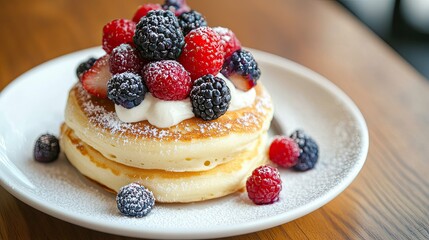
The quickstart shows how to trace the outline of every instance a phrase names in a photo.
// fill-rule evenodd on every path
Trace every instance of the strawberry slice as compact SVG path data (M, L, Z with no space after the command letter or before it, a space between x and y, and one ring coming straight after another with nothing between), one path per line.
M98 59L91 68L82 75L82 84L85 90L92 95L101 98L107 98L107 82L111 79L112 75L109 69L109 55L105 55Z

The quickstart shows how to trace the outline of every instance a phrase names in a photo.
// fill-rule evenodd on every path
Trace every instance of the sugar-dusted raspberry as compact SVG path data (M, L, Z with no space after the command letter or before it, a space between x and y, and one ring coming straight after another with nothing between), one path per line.
M282 189L282 181L279 173L277 169L273 167L269 166L260 166L253 171L251 176L247 180L246 185L246 189L249 197L254 203L259 205L264 204L270 204L278 201L280 192Z
M146 16L149 11L154 10L158 10L162 9L162 8L160 4L156 4L148 3L149 4L144 4L140 6L139 7L134 15L134 16L132 19L133 22L138 23L142 17Z
M224 49L224 59L226 59L231 56L234 52L241 49L241 44L237 37L235 35L230 29L222 27L216 27L212 29L217 33L218 33L221 39L221 44L223 45Z
M190 90L191 92L192 82L188 72L184 69L182 65L176 61L172 60L161 60L163 61L152 62L146 65L143 69L143 77L149 90L153 96L163 100L180 100L184 99L189 96Z
M297 143L300 149L300 154L298 159L298 163L294 166L294 170L300 171L304 171L312 169L316 164L318 160L319 154L319 148L317 144L313 138L312 138L303 131L301 130L296 130L296 131L292 133L290 137Z
M136 27L136 23L130 20L124 19L116 19L106 24L103 28L102 46L106 53L110 54L113 49L123 43L133 44L133 38Z
M300 150L297 144L293 139L283 136L277 136L272 142L269 148L269 157L271 161L277 164L282 167L287 168L293 167L297 164L299 155L300 155Z
M109 61L110 73L115 74L126 72L132 72L140 75L143 66L146 62L139 57L137 50L128 44L121 44L113 49L110 55Z
M201 27L196 29L195 29L188 33L185 38L185 45L180 56L178 60L191 75L192 80L198 79L198 78L208 74L217 75L221 69L223 64L223 48L220 42L220 36L209 27Z

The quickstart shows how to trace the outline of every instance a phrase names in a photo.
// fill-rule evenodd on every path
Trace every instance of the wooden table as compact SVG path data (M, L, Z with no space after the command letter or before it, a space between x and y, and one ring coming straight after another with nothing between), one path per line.
M325 76L342 89L354 100L366 118L370 135L370 147L367 161L358 177L343 193L323 207L297 220L264 231L236 237L240 239L403 239L429 239L429 83L390 48L335 2L310 0L273 0L269 1L247 0L228 0L206 1L190 0L190 5L204 14L212 26L222 25L233 29L244 45L276 54L290 59L308 67ZM0 90L19 75L43 62L70 52L100 44L102 25L115 18L130 18L138 5L137 1L106 1L40 0L36 1L22 0L18 1L0 1ZM97 232L59 220L24 204L0 187L0 239L128 239L121 237Z

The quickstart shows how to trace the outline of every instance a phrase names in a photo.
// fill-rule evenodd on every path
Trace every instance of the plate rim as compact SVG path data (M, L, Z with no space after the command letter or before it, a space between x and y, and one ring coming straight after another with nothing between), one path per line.
M133 237L166 238L215 238L239 235L258 231L283 224L294 220L316 210L329 202L336 197L348 187L357 176L361 170L366 160L369 146L369 135L367 126L364 118L361 112L354 102L337 86L321 75L306 67L290 60L270 53L255 49L247 48L257 59L261 59L269 64L285 69L305 78L336 97L349 109L352 115L356 120L359 127L359 131L362 135L361 143L362 151L359 151L359 156L354 167L350 171L344 179L337 185L318 198L304 205L283 213L268 217L262 218L257 221L242 223L236 225L224 226L221 230L217 228L198 230L198 228L191 232L188 230L178 229L171 233L167 233L161 230L144 230L138 229L132 226L111 226L102 222L101 223L94 218L82 217L82 214L77 214L70 212L61 212L58 207L51 207L35 197L30 193L25 193L15 189L6 179L0 175L0 185L10 193L21 201L34 208L56 218L75 224L79 226L111 234ZM29 75L46 67L54 62L77 55L82 55L88 53L94 53L100 50L100 47L92 47L60 56L47 61L27 71L19 76L5 87L0 93L0 104L9 92Z

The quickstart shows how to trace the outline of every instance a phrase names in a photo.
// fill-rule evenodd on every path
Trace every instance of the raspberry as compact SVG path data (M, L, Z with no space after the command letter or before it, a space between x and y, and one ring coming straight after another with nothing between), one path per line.
M223 45L224 49L224 59L226 59L230 57L234 52L241 49L241 44L240 42L235 35L230 29L222 27L216 27L212 29L217 33L218 33L221 39L221 44Z
M231 98L230 90L223 79L214 76L209 74L198 79L194 83L190 95L193 111L195 116L207 121L216 119L223 115L228 109Z
M133 38L136 27L136 23L130 20L124 19L117 19L110 22L103 27L103 33L102 42L103 48L106 52L106 53L110 54L113 49L123 43L128 43L133 44Z
M174 13L175 13L176 16L180 16L181 14L185 12L189 12L191 10L189 6L187 5L186 0L166 0L164 4L162 6L164 10L168 10Z
M222 70L222 74L230 79L234 84L238 88L244 91L246 91L252 88L256 85L259 78L261 74L261 72L256 61L251 53L245 50L238 50L232 54L229 58L225 60Z
M249 197L254 203L258 205L265 204L270 204L276 202L279 198L279 194L282 189L282 181L279 173L277 169L273 167L269 166L260 166L253 171L251 176L247 179L246 184L246 189Z
M294 132L293 132L290 137L291 138L297 143L300 149L300 154L298 158L298 163L294 166L294 170L301 171L305 171L314 168L314 167L318 160L319 154L319 149L317 144L311 137L307 135L302 130L298 130Z
M188 34L190 31L199 27L207 26L207 22L204 18L199 12L192 10L193 11L183 13L178 17L178 21L184 35Z
M145 62L139 58L137 51L133 47L128 44L121 44L113 49L110 55L109 62L109 66L111 74L116 74L126 72L140 73Z
M134 42L138 51L143 58L149 60L165 60L169 59L173 60L178 58L181 53L183 45L185 44L183 35L177 20L173 13L169 11L159 10L152 10L144 17L143 17L137 25L134 37Z
M164 60L162 61L154 62L150 63L144 67L143 72L143 76L149 90L153 96L163 100L180 100L184 99L189 96L189 92L191 91L192 83L189 74L183 67L180 63L172 60Z
M111 100L116 104L124 107L125 108L130 109L134 107L139 105L143 100L148 89L144 85L141 77L133 73L127 72L123 73L114 75L109 81L107 85L108 97Z
M117 207L118 209L123 215L131 217L136 217L140 218L148 215L151 211L155 204L155 199L152 192L141 185L137 183L132 183L125 186L120 189L116 197Z
M86 61L79 64L76 70L76 74L80 81L83 74L87 71L93 66L97 59L93 57L92 57L87 60Z
M220 38L218 34L214 32L211 28L207 27L201 27L191 31L191 32L186 35L185 40L185 45L181 54L178 60L185 68L190 73L193 80L208 74L217 75L222 68L223 60L223 48L220 42Z
M38 138L35 144L34 151L34 158L36 161L46 163L51 162L57 159L59 155L60 151L60 147L58 139L54 136L50 134L44 134Z
M269 156L270 160L282 167L287 168L293 167L297 164L299 155L300 155L300 150L296 142L292 139L287 137L281 136L276 138L275 138L271 144L269 150Z
M154 10L161 10L162 8L160 4L155 4L147 3L149 4L140 5L138 9L134 15L134 16L132 19L133 22L138 23L141 19L142 17L146 16L149 11Z

